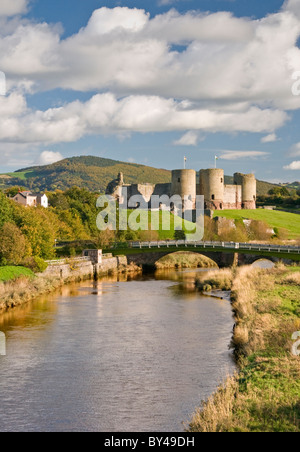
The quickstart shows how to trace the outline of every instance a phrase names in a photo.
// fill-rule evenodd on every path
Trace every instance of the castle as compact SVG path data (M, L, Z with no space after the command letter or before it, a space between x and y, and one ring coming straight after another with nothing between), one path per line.
M189 206L183 206L183 209L193 210L195 208L197 195L204 196L204 206L206 210L243 209L256 209L257 182L254 174L246 174L236 173L234 176L234 185L229 185L225 184L224 170L220 169L212 169L200 170L200 175L198 180L196 170L184 169L172 171L172 179L170 183L160 184L155 185L151 184L138 184L128 185L124 183L124 178L121 172L118 177L107 186L106 194L113 196L122 203L124 188L127 188L127 198L137 195L141 195L146 203L150 206L151 197L154 195L171 197L178 194L182 199L188 199Z

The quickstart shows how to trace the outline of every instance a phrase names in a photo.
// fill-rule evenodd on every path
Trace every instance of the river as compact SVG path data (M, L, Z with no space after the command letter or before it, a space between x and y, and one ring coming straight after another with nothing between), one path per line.
M74 286L65 287L60 291L23 307L10 311L0 316L0 330L5 333L7 340L7 355L0 358L0 432L39 432L182 432L195 408L214 391L219 383L236 369L228 345L232 336L233 320L229 301L205 297L194 291L193 284L197 271L170 271L151 276L141 276L128 282L124 276L117 278L106 278L96 283L90 282Z

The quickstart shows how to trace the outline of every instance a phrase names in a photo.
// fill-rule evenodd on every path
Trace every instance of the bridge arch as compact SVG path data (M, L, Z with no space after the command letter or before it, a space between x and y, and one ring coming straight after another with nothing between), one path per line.
M149 250L144 250L141 253L127 254L128 264L132 263L143 266L145 268L151 268L155 269L155 263L165 256L171 255L179 251L179 250L162 249L158 250L151 249ZM194 249L192 250L186 250L185 253L189 251L193 253L201 255L208 258L216 264L216 266L221 268L225 267L229 267L236 264L236 258L235 254L218 252L204 252L202 248L201 250Z
M260 258L258 257L251 265L252 267L266 269L271 269L275 267L276 260L271 258Z
M219 268L219 267L216 261L200 252L184 251L175 251L164 254L166 255L160 257L155 263L155 267L158 269L179 268Z

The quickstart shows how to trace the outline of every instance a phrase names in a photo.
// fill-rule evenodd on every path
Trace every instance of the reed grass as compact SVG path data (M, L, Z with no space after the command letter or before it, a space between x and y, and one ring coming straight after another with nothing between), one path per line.
M300 432L300 358L292 355L292 333L300 330L300 298L299 273L290 268L280 266L270 271L244 267L233 271L232 286L232 304L236 323L231 345L234 351L240 371L237 375L228 378L225 382L209 400L202 403L193 416L187 430L193 432Z

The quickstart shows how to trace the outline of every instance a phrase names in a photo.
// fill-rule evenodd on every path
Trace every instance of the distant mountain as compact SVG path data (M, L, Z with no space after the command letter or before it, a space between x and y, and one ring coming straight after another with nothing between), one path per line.
M292 182L294 183L281 184L284 186L289 189L294 189L298 190L300 187L300 182Z
M104 192L109 182L117 178L119 172L123 172L125 182L129 184L134 183L164 183L170 181L170 171L150 167L137 164L129 163L91 156L83 156L65 159L56 163L50 165L33 167L19 170L17 172L9 174L10 178L3 181L7 185L21 185L32 190L49 191L53 191L58 189L65 190L73 186L77 186L81 188L86 188L91 191L99 192Z
M14 173L10 173L7 175L0 175L0 188L17 185L35 191L53 191L59 189L63 191L73 186L77 186L81 188L86 188L91 191L98 192L104 192L109 182L117 178L118 173L123 172L125 183L150 183L154 184L161 183L168 183L171 179L171 172L164 169L158 169L143 165L112 160L104 158L89 156L68 158L53 164L45 166L39 166L21 169ZM275 185L266 182L258 181L258 195L266 195ZM233 184L233 177L226 176L225 181L226 184Z

